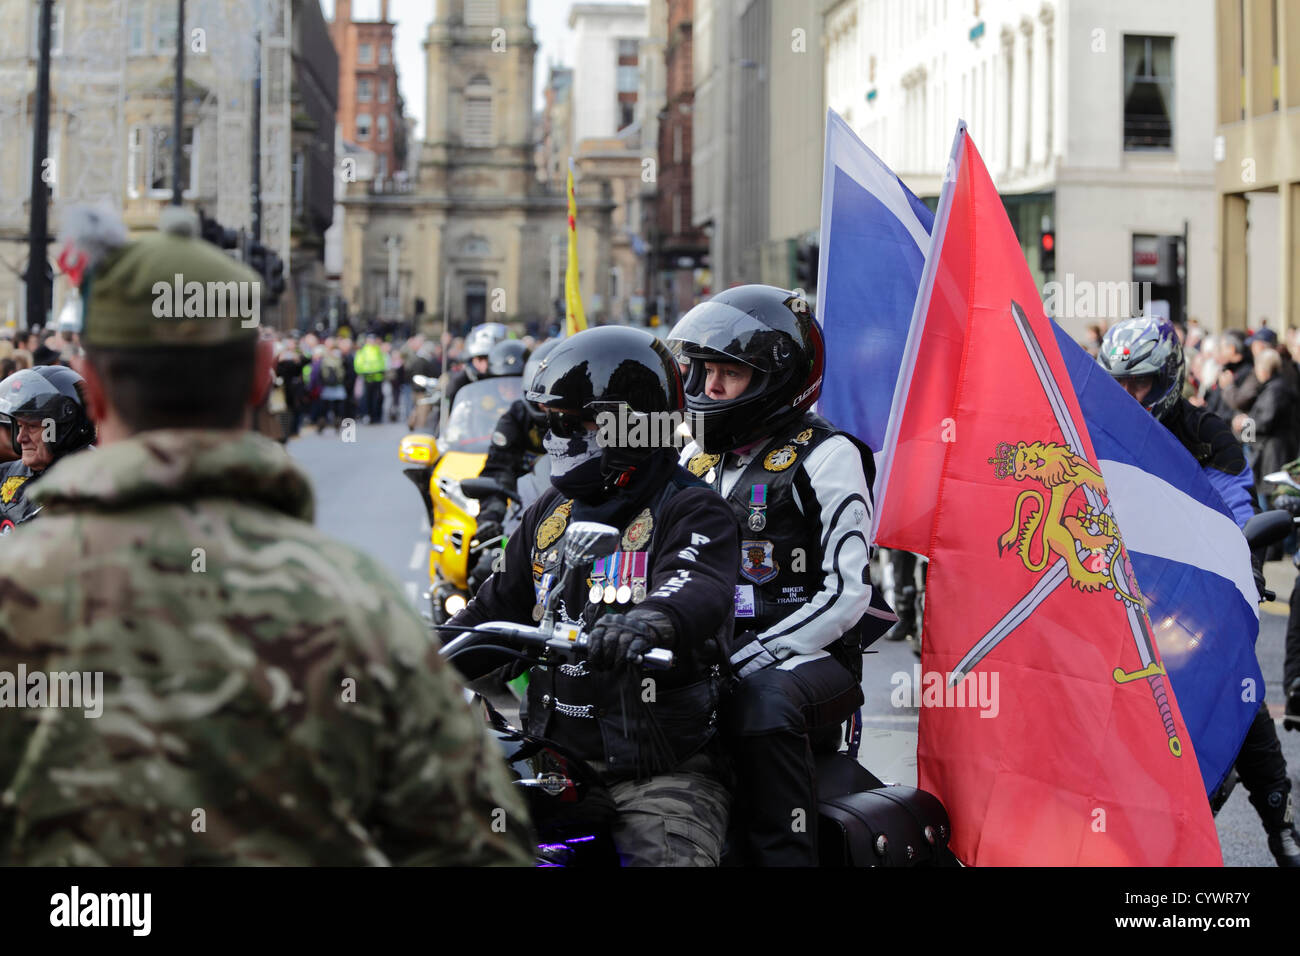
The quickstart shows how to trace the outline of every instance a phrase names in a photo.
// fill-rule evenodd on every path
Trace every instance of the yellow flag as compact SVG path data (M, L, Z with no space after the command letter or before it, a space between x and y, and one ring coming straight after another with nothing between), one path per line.
M580 293L579 270L577 257L576 202L572 158L570 163L567 181L568 209L568 249L565 288L566 316L565 335L572 335L587 328L586 320Z

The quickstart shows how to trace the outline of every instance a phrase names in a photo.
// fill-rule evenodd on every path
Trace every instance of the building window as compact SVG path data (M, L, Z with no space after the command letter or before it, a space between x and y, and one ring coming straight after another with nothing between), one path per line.
M368 140L370 137L372 118L370 114L366 113L357 114L356 123L356 135L358 140Z
M635 39L620 39L618 42L618 56L621 61L627 59L637 60L639 53L639 42Z
M1124 150L1166 150L1172 148L1173 78L1172 59L1172 38L1125 35L1124 43Z
M154 53L175 53L177 44L177 7L175 3L164 2L155 8L154 34Z
M619 131L629 126L633 123L635 116L635 101L620 101L618 105L620 114Z
M64 8L67 4L55 4L52 9L51 18L51 44L50 48L51 56L58 56L62 54L62 41L64 18ZM31 41L31 57L35 59L39 58L39 29L41 4L38 0L31 4L31 27L30 31Z
M144 0L130 0L127 15L128 43L128 53L135 55L144 53L146 48L145 9Z
M358 101L369 102L372 97L372 81L366 77L358 80Z
M381 103L385 103L389 102L389 82L385 79L378 80L378 101Z
M380 65L388 65L391 61L390 47L386 44L384 44L379 46L379 61Z
M674 194L672 198L672 235L678 235L682 232L681 199L681 194Z
M388 140L389 126L389 117L385 114L381 114L377 120L378 140L382 142Z
M373 62L373 51L372 44L360 44L358 50L358 62L368 64Z
M637 65L620 65L617 69L617 93L635 93L639 90L640 71Z
M673 163L681 163L683 158L682 129L681 125L675 125L673 129Z
M621 279L621 270L619 266L615 266L610 269L609 278L609 292L611 303L618 300L620 291Z
M133 198L144 196L158 198L171 196L173 183L172 168L173 159L172 126L168 125L132 126L129 135L128 168L128 194ZM195 195L197 159L195 129L186 126L183 132L180 178L185 196Z
M493 26L498 25L498 9L497 0L465 0L464 21L467 26Z
M466 89L462 131L464 143L470 146L490 146L492 142L492 109L491 86L487 76L479 75L472 79Z

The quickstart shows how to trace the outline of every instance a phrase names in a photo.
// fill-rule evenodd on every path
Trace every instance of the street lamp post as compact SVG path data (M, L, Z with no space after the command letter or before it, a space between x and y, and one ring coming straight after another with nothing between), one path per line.
M26 282L26 321L28 330L36 324L44 325L50 303L46 301L48 258L48 208L49 192L44 178L48 144L50 85L51 25L54 0L41 0L38 30L38 64L32 152L29 224L29 255Z
M185 46L184 32L185 12L185 0L177 0L177 21L175 81L172 164L173 168L172 205L181 206L184 187L181 178L181 170L183 154L182 138L183 134L183 122Z

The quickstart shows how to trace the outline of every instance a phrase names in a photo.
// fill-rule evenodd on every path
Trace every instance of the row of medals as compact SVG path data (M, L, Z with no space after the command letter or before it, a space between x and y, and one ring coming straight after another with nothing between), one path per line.
M642 602L647 597L646 574L637 575L620 568L617 573L621 577L632 581L631 585L625 583L617 586L611 583L601 585L607 574L607 560L593 562L593 582L588 595L590 603L621 604ZM621 551L617 553L634 571L637 563L645 564L646 552Z

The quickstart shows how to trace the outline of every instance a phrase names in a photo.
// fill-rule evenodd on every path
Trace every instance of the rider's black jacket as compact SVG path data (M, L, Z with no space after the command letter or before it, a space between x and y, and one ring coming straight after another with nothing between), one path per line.
M601 583L623 584L639 597L636 570L643 564L645 598L639 602L592 603L589 592L601 572L589 567L578 571L564 593L556 596L557 621L582 622L588 631L598 616L644 608L660 611L672 621L676 637L674 668L660 673L625 667L612 671L590 671L584 662L552 668L533 667L526 704L525 729L573 749L582 759L605 762L610 777L631 779L667 772L703 748L714 738L719 684L715 663L730 639L738 565L736 522L722 499L670 460L661 477L613 522L622 532L618 579ZM574 504L552 488L525 512L520 530L509 538L503 570L489 577L468 607L452 623L465 626L495 619L532 623L540 589L558 582L566 530L574 515ZM470 677L477 676L471 667L462 667Z
M1202 467L1209 466L1230 475L1240 475L1247 466L1244 451L1227 422L1206 407L1197 407L1181 397L1178 402L1161 421L1193 456Z
M514 493L518 477L526 472L534 457L546 453L542 443L542 432L529 414L523 399L516 399L498 421L491 439L491 445L480 477L493 480ZM505 500L495 496L480 501L480 520L490 516L499 522L504 516L507 504Z
M26 492L39 476L19 459L0 465L0 534L8 533L14 526L31 517L36 508L27 497Z

